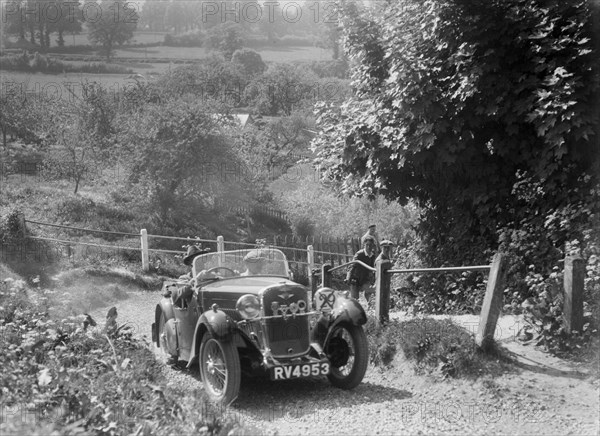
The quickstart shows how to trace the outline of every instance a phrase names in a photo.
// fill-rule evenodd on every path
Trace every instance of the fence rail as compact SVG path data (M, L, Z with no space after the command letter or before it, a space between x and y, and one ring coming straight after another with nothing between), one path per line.
M107 231L31 220L21 217L23 225L32 224L37 226L54 228L86 233L99 236L106 235L124 238L136 238L135 246L113 245L100 242L92 242L68 240L60 237L40 236L28 236L33 240L44 240L69 247L77 245L118 250L140 251L143 269L147 271L150 269L150 253L156 254L183 255L185 251L170 249L168 243L166 247L157 247L152 244L152 240L177 241L210 245L218 251L225 251L225 248L230 249L257 247L257 243L250 243L234 241L225 241L221 235L215 239L197 238L149 234L145 229L141 229L139 234L135 233ZM328 238L301 238L290 235L277 235L271 238L267 238L267 247L281 250L292 264L296 264L306 269L306 276L310 277L312 270L328 262L332 264L347 262L354 254L354 249L358 250L358 237L347 240ZM315 246L307 245L309 241L314 241Z

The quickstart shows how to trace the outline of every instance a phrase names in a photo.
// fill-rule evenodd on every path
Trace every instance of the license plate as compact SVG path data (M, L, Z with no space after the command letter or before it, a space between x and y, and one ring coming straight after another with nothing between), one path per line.
M271 369L271 380L282 380L307 377L327 375L330 373L330 364L327 362L317 362L313 363L277 366Z

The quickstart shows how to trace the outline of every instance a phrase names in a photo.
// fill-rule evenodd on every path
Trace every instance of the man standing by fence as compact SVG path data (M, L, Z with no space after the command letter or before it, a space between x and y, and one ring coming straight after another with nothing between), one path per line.
M361 291L365 291L365 298L369 303L375 292L374 285L374 273L363 266L355 263L349 269L346 280L349 284L351 297L358 300ZM374 236L369 235L365 235L362 239L363 248L356 253L353 258L354 261L359 261L370 267L374 267L375 257L375 249L376 245Z
M380 248L379 237L376 230L376 224L373 224L369 225L368 230L361 238L361 244L364 248L365 240L365 239L369 237L373 238L375 245L376 253L380 252Z

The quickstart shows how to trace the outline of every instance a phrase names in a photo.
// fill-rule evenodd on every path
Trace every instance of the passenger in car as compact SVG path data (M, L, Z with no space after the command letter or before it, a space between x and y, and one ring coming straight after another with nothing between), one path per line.
M259 250L253 250L248 252L244 258L244 265L247 269L239 275L241 276L248 276L259 275L263 273L263 270L267 260L266 256Z

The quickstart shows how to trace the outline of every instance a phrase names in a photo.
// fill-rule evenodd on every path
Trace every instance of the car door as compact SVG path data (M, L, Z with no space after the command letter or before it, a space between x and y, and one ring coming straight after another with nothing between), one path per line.
M195 289L192 297L180 307L174 305L173 308L175 313L175 317L177 321L177 325L178 345L180 358L183 360L188 360L189 358L196 323L201 313L201 309L198 303L197 292Z

